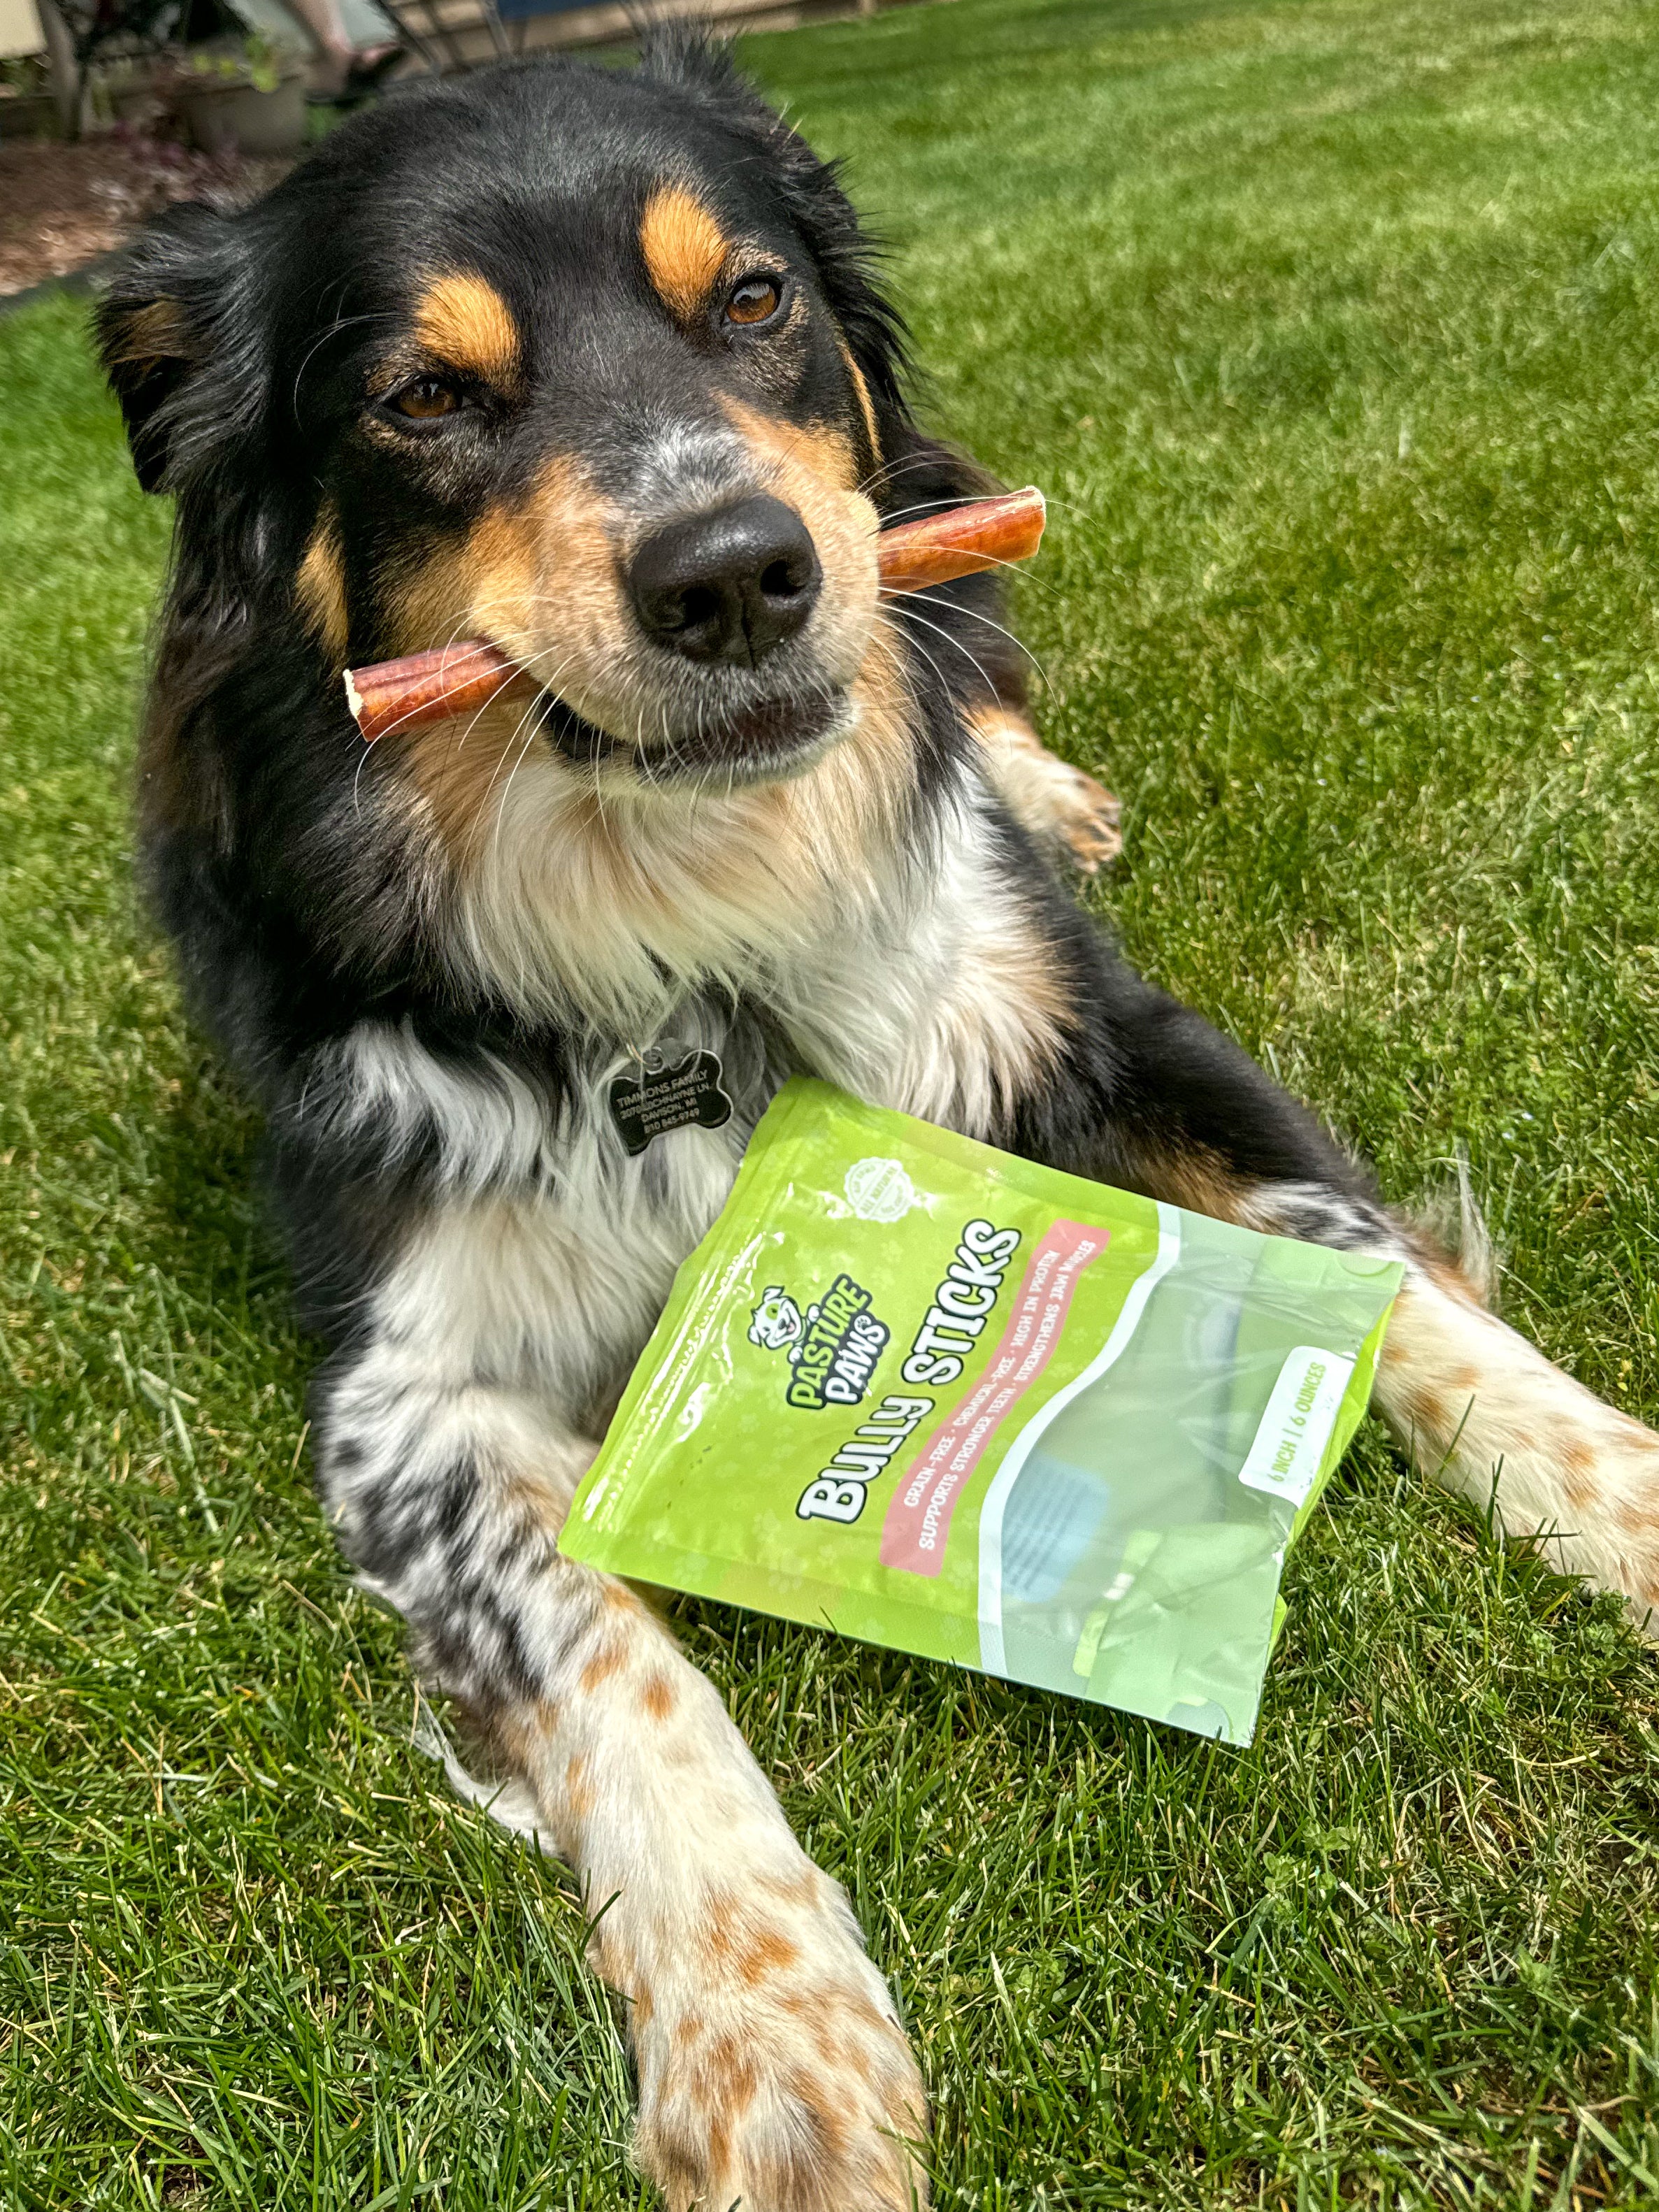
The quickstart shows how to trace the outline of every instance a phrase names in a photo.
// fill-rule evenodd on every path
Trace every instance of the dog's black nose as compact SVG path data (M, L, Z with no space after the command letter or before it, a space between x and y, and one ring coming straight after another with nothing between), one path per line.
M627 577L633 604L643 628L661 643L698 661L757 662L804 627L818 595L822 573L811 534L795 510L775 497L757 494L724 508L673 521L642 543L634 557Z

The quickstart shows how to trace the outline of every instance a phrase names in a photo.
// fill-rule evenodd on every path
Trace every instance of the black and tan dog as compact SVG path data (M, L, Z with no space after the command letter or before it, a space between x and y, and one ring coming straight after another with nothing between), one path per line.
M896 324L834 175L706 46L659 44L636 74L528 64L411 92L347 125L272 195L236 216L176 209L136 246L102 312L103 345L143 482L178 496L178 547L143 752L142 816L150 878L197 1003L261 1100L304 1301L336 1346L315 1391L319 1486L349 1559L409 1619L420 1664L460 1702L593 1901L597 1969L626 1996L640 2081L639 2156L676 2208L872 2212L922 2195L923 2087L842 1893L805 1858L717 1696L632 1589L561 1560L560 1519L679 1264L721 1206L753 1120L793 1068L1073 1170L1250 1224L1409 1260L1378 1395L1383 1413L1431 1470L1545 1542L1560 1568L1648 1608L1659 1601L1659 1439L1592 1397L1497 1321L1301 1109L1200 1018L1138 980L1058 884L1049 847L1110 844L1109 802L1034 745L984 579L882 605L873 545L883 522L985 487L906 413ZM540 700L361 747L345 714L342 666L481 634L539 675ZM665 1042L716 1050L738 1111L628 1154L606 1102L614 1076Z

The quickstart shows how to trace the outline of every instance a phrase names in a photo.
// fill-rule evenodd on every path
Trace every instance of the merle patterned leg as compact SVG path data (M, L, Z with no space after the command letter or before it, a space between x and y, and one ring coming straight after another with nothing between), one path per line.
M906 2212L926 2201L926 2184L909 2146L926 2129L925 2093L884 1982L868 1959L844 1893L806 1859L713 1686L689 1664L653 1611L628 1585L562 1559L555 1538L593 1447L569 1435L536 1394L481 1381L444 1382L420 1351L382 1341L336 1375L324 1390L318 1454L323 1496L349 1557L410 1623L417 1660L485 1729L495 1751L532 1793L538 1825L580 1874L596 1926L591 1950L597 1970L627 1998L640 2082L639 2159L673 2207L752 2212Z

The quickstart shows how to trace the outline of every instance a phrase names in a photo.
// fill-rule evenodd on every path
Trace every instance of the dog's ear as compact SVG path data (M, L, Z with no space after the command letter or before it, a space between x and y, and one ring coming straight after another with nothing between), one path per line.
M149 225L131 246L97 311L97 330L102 364L123 411L135 468L143 490L179 489L228 445L252 428L264 408L265 375L253 312L253 256L245 220L197 202L176 205Z

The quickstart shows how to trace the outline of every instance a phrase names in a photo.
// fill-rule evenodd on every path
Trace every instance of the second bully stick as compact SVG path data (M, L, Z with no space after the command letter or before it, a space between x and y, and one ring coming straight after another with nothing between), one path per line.
M959 506L881 532L878 545L878 582L884 592L903 593L1030 557L1037 550L1046 520L1043 494L1029 486L1007 495ZM412 728L483 708L523 673L518 665L488 641L467 641L346 672L344 678L349 708L365 742L371 743L394 730Z

